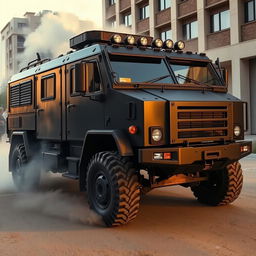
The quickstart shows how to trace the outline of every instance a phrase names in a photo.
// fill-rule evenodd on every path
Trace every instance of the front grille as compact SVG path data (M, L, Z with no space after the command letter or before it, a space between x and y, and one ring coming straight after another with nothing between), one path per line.
M171 142L174 143L193 142L210 141L214 141L222 139L227 139L229 135L230 124L229 119L230 107L229 103L205 102L196 103L194 102L179 102L171 104Z

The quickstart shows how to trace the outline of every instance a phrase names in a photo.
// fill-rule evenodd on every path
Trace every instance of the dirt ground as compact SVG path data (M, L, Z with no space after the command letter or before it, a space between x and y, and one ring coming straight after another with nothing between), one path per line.
M244 171L244 186L241 196L232 205L221 207L209 207L199 204L194 198L190 190L178 186L174 187L155 190L144 197L141 203L140 213L136 220L127 226L115 228L105 228L98 217L87 208L85 195L78 192L78 184L74 181L68 180L56 175L45 176L39 192L27 194L17 194L12 185L11 178L7 170L7 162L8 146L0 144L0 256L45 256L76 256L80 255L119 256L151 256L160 255L181 256L185 255L194 256L213 255L226 256L255 255L256 247L256 155L252 155L241 161Z

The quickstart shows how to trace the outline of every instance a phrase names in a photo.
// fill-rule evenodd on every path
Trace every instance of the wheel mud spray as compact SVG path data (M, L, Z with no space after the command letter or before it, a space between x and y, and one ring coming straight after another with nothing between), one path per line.
M42 182L37 191L31 191L25 190L25 192L17 192L14 185L13 186L12 176L8 169L8 162L9 144L1 141L0 146L0 173L1 171L0 180L0 197L10 197L14 198L10 202L15 210L35 212L43 215L67 220L78 223L93 225L103 225L100 217L94 212L90 210L85 197L84 194L80 194L72 192L65 192L55 189L56 185L54 184L55 180L65 179L54 174L48 173L42 175ZM25 168L28 168L32 171L39 167L35 160ZM56 176L56 179L52 179L53 177L48 176ZM51 180L50 186L49 184L48 180Z

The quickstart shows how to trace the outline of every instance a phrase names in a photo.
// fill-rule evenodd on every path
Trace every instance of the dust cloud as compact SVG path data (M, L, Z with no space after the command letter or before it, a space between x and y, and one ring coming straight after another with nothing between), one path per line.
M33 193L27 193L21 194L18 198L14 203L14 207L21 210L25 211L29 211L38 212L47 216L49 216L66 219L71 221L80 223L85 224L98 225L102 225L101 217L94 213L84 201L85 200L76 196L72 196L63 192L60 190L55 191L49 191Z
M8 170L8 162L9 146L10 145L5 142L4 143L4 138L2 142L0 142L0 194L5 193L7 193L15 191L15 189L13 185L11 174Z
M38 191L19 193L17 191L13 184L11 173L8 170L8 164L9 144L2 141L0 144L0 197L10 196L10 194L14 196L13 207L18 210L41 213L40 214L64 219L78 223L94 225L102 225L101 217L91 210L86 202L84 195L80 195L64 192L60 190L51 190L51 186L47 185L47 190L43 185L38 187ZM56 178L56 175L49 173L42 173L42 183L49 183L50 179ZM32 161L27 167L26 171L32 171L33 167L38 169L38 162ZM52 184L55 185L53 180Z

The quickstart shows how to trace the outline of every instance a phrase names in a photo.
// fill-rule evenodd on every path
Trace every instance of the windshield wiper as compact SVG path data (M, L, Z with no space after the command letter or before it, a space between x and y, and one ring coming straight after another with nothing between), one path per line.
M167 75L166 75L154 78L150 80L142 82L143 83L151 83L156 82L160 80L164 79L168 77L171 77L173 75L169 74Z
M184 81L193 82L199 85L204 85L210 87L211 87L211 86L205 83L201 82L197 80L195 80L191 78L178 74L176 77L183 79Z

